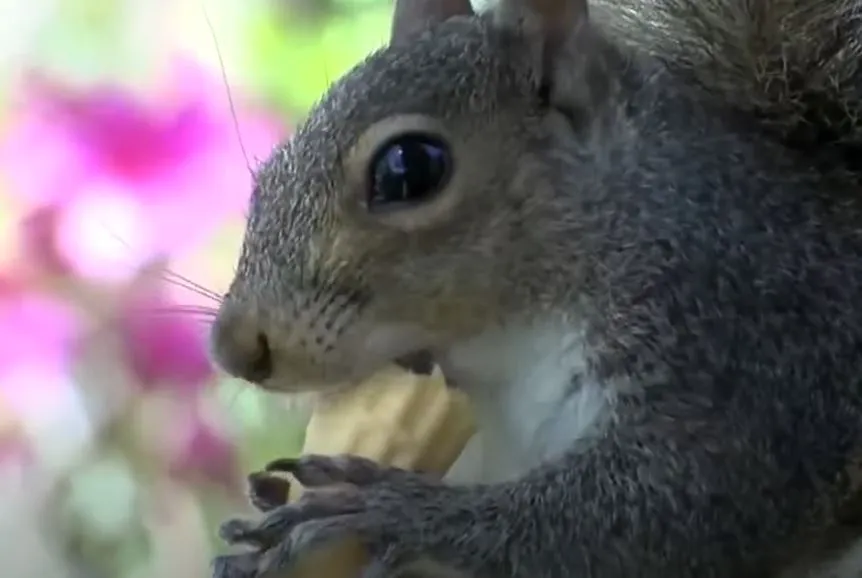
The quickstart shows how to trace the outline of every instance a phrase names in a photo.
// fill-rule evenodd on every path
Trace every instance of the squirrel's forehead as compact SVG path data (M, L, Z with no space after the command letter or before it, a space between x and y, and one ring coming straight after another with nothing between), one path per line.
M331 170L369 127L391 116L401 114L426 114L459 126L464 119L475 120L499 113L500 101L516 93L524 82L518 71L500 57L499 38L480 22L462 22L443 23L406 46L380 49L334 83L297 129L290 142L270 159L269 168L261 171L265 176L277 173L279 182L297 178L326 181L332 178Z
M381 49L334 83L311 115L310 122L330 132L341 133L346 130L361 130L393 114L427 114L442 118L481 114L495 108L497 96L514 75L509 73L507 63L500 60L498 51L493 48L494 39L485 28L476 23L445 23L408 45Z

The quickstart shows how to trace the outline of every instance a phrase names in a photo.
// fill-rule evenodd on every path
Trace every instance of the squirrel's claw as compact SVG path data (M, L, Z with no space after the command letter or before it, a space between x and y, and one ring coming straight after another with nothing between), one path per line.
M274 578L290 574L290 569L304 556L325 545L333 543L356 533L361 526L361 515L357 514L342 515L305 521L295 526L288 536L279 543L261 554L258 569L258 578Z
M269 462L263 471L254 472L248 476L248 499L257 510L265 513L283 505L289 500L290 480L273 474L281 472L290 473L299 483L308 488L331 486L339 484L348 484L360 486L386 479L395 479L403 472L393 468L386 468L363 458L352 456L326 456L309 455L299 458L283 458Z
M297 522L298 517L291 512L282 512L271 517L277 518L277 522L268 524L267 528L256 528L248 521L234 520L224 523L219 533L222 538L231 543L246 542L260 547L256 551L217 557L213 565L213 578L272 578L289 574L292 567L305 555L320 547L361 531L362 525L361 514L348 514L325 517ZM280 534L274 530L281 525L284 532ZM372 568L379 568L382 562L375 562Z
M297 458L287 458L279 459L269 463L265 468L266 472L286 472L291 474L299 483L308 488L334 485L339 484L349 484L355 486L364 486L386 481L395 481L405 476L412 474L398 468L383 466L369 459L353 455L344 454L332 456L313 454L307 454Z
M340 487L306 491L298 502L280 506L270 511L260 520L252 520L237 518L228 520L220 526L219 535L228 544L250 544L263 548L270 548L281 542L299 525L310 520L324 518L342 514L361 511L363 507L355 492L349 487Z
M266 512L261 520L233 519L222 524L219 534L226 543L251 545L255 550L250 554L221 557L216 564L214 578L267 578L281 575L302 557L325 544L349 537L358 537L366 546L374 561L369 570L372 576L392 575L385 568L421 549L422 528L429 522L422 513L438 513L441 505L449 501L442 493L450 489L429 476L382 466L366 459L352 456L328 456L308 455L297 459L270 463L269 471L288 471L306 488L298 501L280 505ZM267 472L250 476L250 485L265 484ZM254 570L249 570L249 556L254 557Z
M257 552L246 552L241 554L225 555L219 556L214 559L212 565L212 578L254 578L258 575L259 557Z
M287 502L291 483L287 480L273 475L268 472L256 472L248 475L248 498L252 505L258 510L262 512L268 512L282 505Z

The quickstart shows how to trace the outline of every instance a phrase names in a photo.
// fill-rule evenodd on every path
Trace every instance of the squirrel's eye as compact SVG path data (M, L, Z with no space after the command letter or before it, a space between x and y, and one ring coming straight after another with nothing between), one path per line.
M425 134L405 134L387 142L373 158L370 168L370 188L367 201L369 210L387 210L422 201L434 195L446 186L451 173L451 158L448 146L440 139Z

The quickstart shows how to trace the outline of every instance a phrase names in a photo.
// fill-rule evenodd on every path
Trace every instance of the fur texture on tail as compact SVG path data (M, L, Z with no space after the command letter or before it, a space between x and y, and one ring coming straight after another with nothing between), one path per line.
M808 157L821 170L862 185L862 0L594 0L597 16L623 38L665 61L670 69L688 78L725 103L752 116L769 134Z

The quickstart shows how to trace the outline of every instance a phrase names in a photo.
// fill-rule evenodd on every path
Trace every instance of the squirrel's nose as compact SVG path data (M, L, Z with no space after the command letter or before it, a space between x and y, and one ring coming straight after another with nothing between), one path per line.
M250 382L259 384L273 375L273 360L269 341L265 333L257 325L228 304L224 304L219 312L211 331L210 337L212 354L216 363L227 373Z

